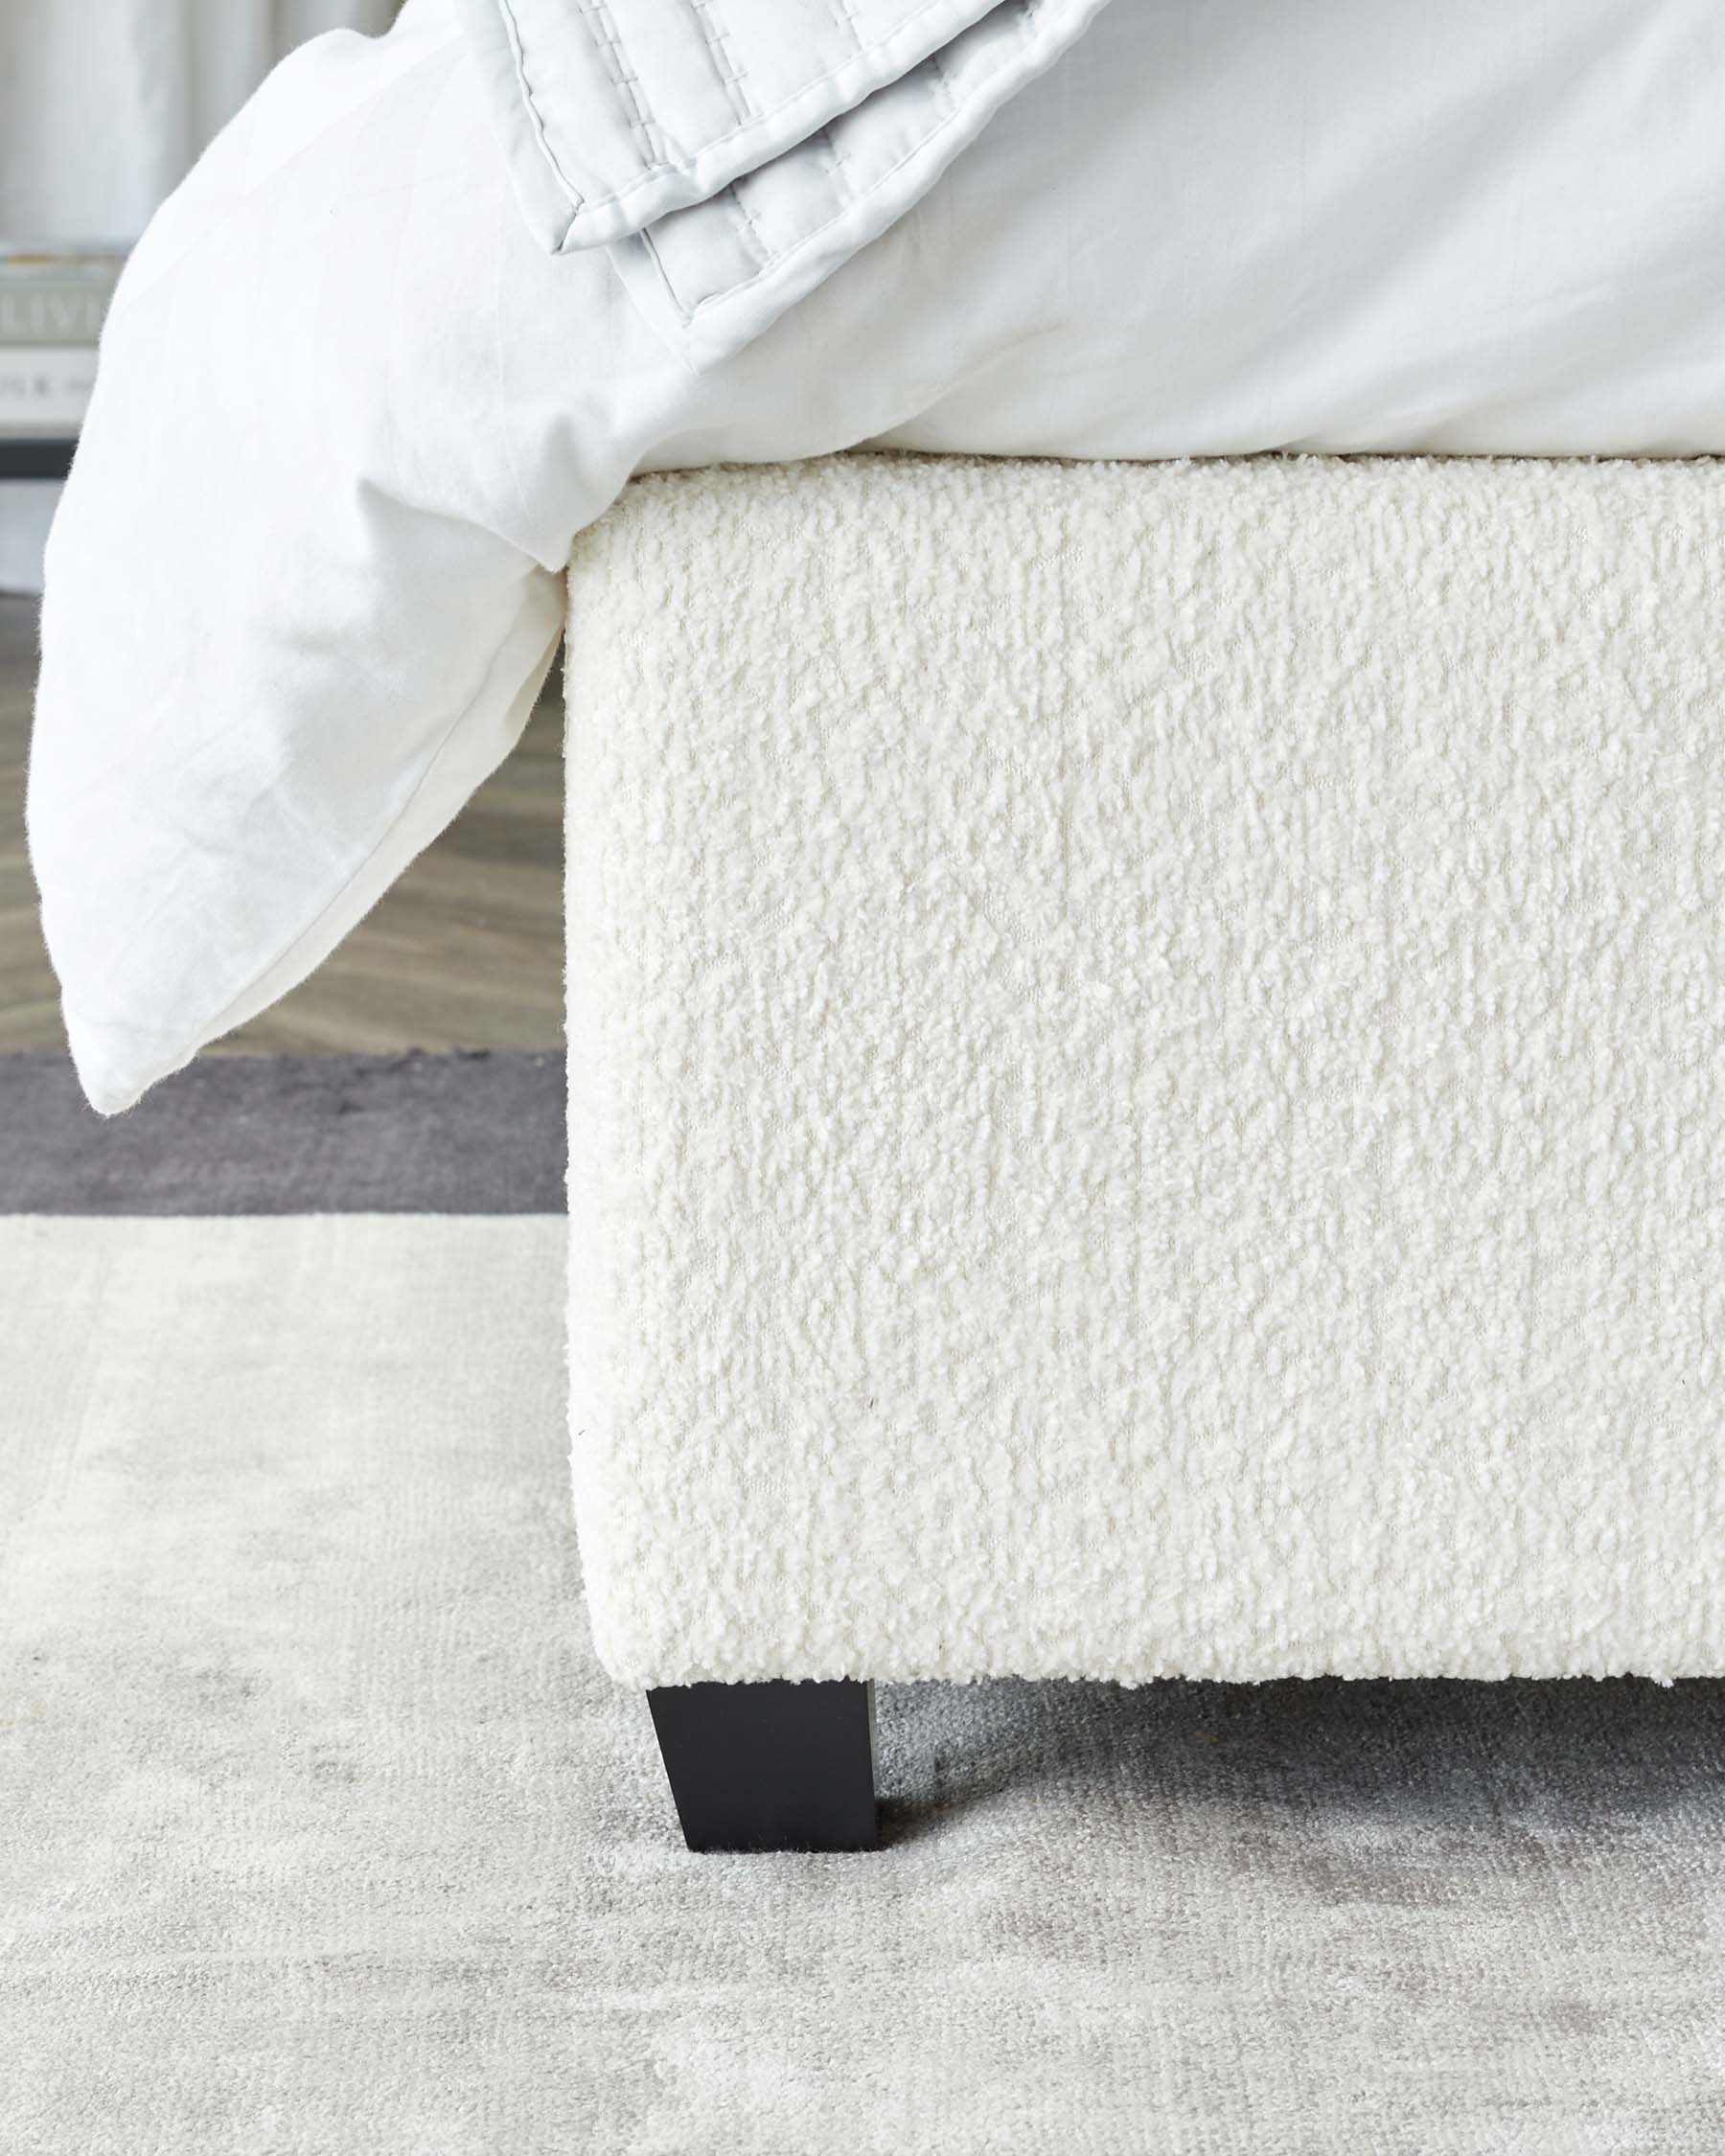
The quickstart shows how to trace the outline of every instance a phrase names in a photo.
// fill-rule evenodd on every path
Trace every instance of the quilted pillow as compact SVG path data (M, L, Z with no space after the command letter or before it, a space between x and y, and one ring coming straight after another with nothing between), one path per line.
M642 311L692 361L713 361L739 349L915 202L1000 104L1070 46L1103 0L634 0L627 10L601 0L459 0L522 212L539 241L553 253L605 246Z

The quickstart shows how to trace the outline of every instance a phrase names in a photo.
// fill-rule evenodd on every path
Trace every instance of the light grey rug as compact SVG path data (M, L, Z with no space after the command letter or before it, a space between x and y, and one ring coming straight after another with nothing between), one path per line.
M1725 2148L1725 1688L1628 1684L908 1687L881 1695L889 1846L877 1858L691 1858L677 1839L642 1701L609 1685L586 1652L565 1493L560 1339L564 1227L552 1216L266 1217L0 1220L0 2151L16 2156L994 2156L1673 2152Z

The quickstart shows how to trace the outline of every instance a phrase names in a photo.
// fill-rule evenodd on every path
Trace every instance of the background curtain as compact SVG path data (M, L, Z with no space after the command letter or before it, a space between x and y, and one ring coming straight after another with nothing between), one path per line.
M377 33L392 19L397 0L0 0L0 234L12 241L131 241L213 136L284 54L306 37L340 26ZM0 484L0 589L39 589L40 552L57 488Z

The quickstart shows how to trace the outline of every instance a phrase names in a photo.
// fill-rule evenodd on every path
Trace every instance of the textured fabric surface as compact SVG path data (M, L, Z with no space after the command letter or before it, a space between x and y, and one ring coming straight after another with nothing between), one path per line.
M573 1432L577 1500L602 1656L632 1682L766 1676L1698 1674L1725 1670L1725 1439L1718 1349L1725 1322L1725 663L1718 637L1725 482L1720 466L1299 461L1155 469L862 459L644 481L579 547L572 573L569 883Z
M398 1056L229 1057L194 1066L123 1118L104 1122L86 1106L70 1061L50 1055L0 1057L0 1213L121 1215L352 1212L556 1213L564 1206L564 1085L562 1054L489 1053L433 1055L415 1052Z
M1718 1939L1725 1925L1725 1686L1698 1684L906 1686L880 1694L888 1846L873 1858L691 1858L678 1841L642 1700L603 1679L585 1643L564 1469L560 1220L394 1218L0 1222L0 2114L6 2156L1141 2156L1699 2155L1725 2143Z

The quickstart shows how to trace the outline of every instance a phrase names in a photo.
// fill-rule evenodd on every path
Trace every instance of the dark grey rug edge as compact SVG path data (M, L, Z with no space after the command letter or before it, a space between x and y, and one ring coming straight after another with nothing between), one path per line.
M411 1052L396 1055L252 1055L204 1059L171 1078L122 1117L103 1119L85 1102L68 1058L49 1055L0 1056L0 1214L116 1216L334 1213L559 1214L565 1210L564 1058L561 1052Z

